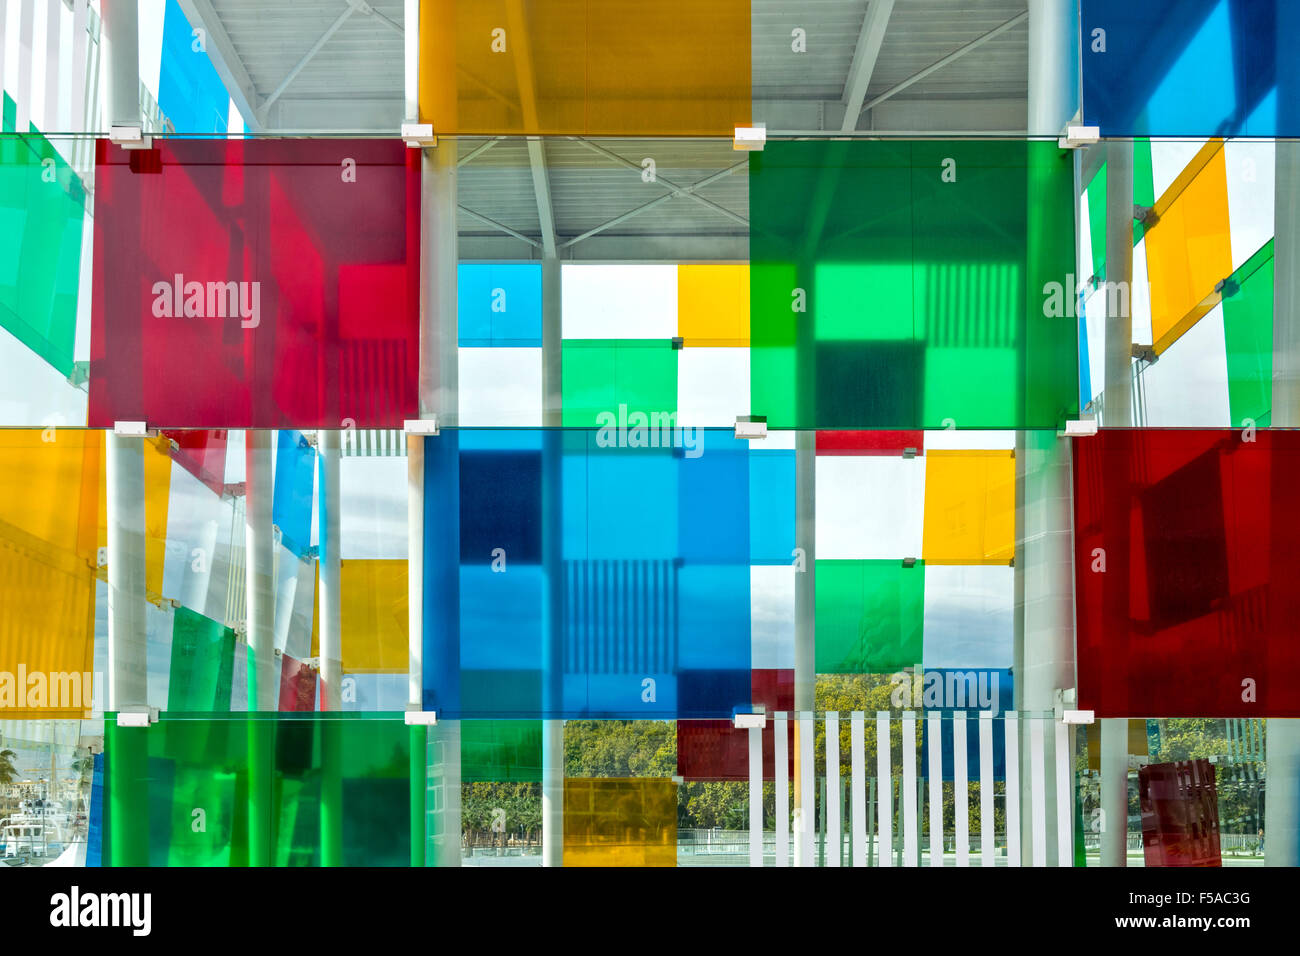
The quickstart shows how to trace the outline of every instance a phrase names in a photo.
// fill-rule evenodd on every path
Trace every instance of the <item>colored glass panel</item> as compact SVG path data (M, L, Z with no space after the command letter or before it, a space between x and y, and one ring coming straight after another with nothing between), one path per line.
M120 150L100 140L97 155L89 424L109 428L116 420L147 420L151 425L205 428L248 427L397 427L417 414L418 338L419 157L398 142L334 140L167 141L150 150Z
M796 489L795 454L793 450L754 448L749 453L750 536L751 565L791 565L795 558L795 533Z
M278 709L282 712L310 712L316 710L316 702L318 675L316 670L308 663L285 654L280 657L280 673L278 697Z
M231 98L204 48L195 49L197 37L177 0L167 0L163 25L160 74L158 88L158 106L170 122L172 131L181 135L226 134Z
M749 780L748 729L736 729L734 721L678 720L677 725L677 774L687 780ZM754 669L752 679L752 694L754 710L769 714L793 711L793 670ZM763 780L775 780L775 727L770 718L762 734ZM787 779L793 779L794 727L791 722L787 727Z
M928 564L1004 564L1012 562L1015 546L1015 463L1013 453L1006 451L967 451L931 449L926 456L925 513L922 555Z
M1300 73L1293 52L1300 35L1300 12L1287 0L1253 0L1247 4L1223 0L1152 0L1139 4L1115 0L1081 0L1083 121L1100 127L1102 137L1147 136L1294 136L1300 133Z
M677 784L671 780L652 778L567 778L564 783L564 841L563 862L564 866L676 866L677 808Z
M1271 421L1272 395L1274 276L1273 244L1271 240L1230 276L1224 288L1222 301L1231 424L1241 427L1247 419L1266 427Z
M470 720L461 722L461 778L463 782L540 782L542 778L542 726L539 721L517 720Z
M542 347L541 265L536 263L491 264L461 263L457 271L458 342L461 347Z
M441 134L708 135L731 137L736 127L750 125L750 0L721 0L705 5L683 0L663 0L650 15L632 0L596 4L580 0L436 0L421 7L419 97L421 118Z
M172 458L182 467L201 481L217 495L221 495L224 490L228 433L224 430L208 430L187 429L164 431L164 435L173 442Z
M1204 866L1221 866L1220 836L1216 769L1207 758L1138 767L1138 793L1141 812L1144 861L1147 867Z
M728 431L642 430L634 442L595 430L552 432L460 430L459 445L431 460L426 451L426 499L459 504L426 513L425 608L425 707L461 718L612 717L729 717L735 708L749 706L750 633L749 450Z
M1294 432L1262 430L1244 437L1242 430L1102 430L1097 436L1074 442L1075 560L1079 704L1103 717L1300 716L1300 657L1290 633L1300 607L1293 585L1300 568L1293 542L1300 515L1292 490L1300 453Z
M342 559L341 564L341 607L340 622L343 672L350 674L377 673L406 673L409 667L408 618L409 587L407 561L403 559L383 560ZM320 657L318 606L313 617L311 656Z
M181 606L174 611L167 705L168 712L230 712L234 667L235 631L188 608Z
M891 673L921 661L926 570L922 561L906 567L901 560L818 560L816 564L816 609L817 631L815 662L816 673Z
M922 455L924 448L924 430L874 430L870 431L836 430L832 431L820 431L816 433L816 454L820 456L901 456L910 451L914 455Z
M1216 286L1232 272L1232 267L1226 165L1221 141L1208 143L1155 205L1159 220L1145 232L1151 303L1152 338L1159 353L1214 306Z
M778 428L978 428L1053 427L1077 410L1077 337L1074 321L1052 311L1063 290L1072 295L1074 202L1071 164L1055 144L1032 142L797 142L776 142L750 157L751 411Z
M358 866L406 866L409 862L409 732L401 719L328 719L296 715L235 717L219 720L175 720L164 718L146 729L117 727L115 720L105 721L106 788L108 792L109 857L113 866L167 866L320 865L326 853L338 864ZM203 811L204 828L194 827L196 807Z
M86 189L51 141L33 130L25 136L0 136L0 325L64 376L72 374ZM12 133L13 101L4 96L5 133Z
M685 346L747 346L749 342L749 278L747 265L723 264L719 265L682 265L678 267L678 336L682 338Z
M316 451L303 434L295 431L281 430L278 434L272 510L272 521L281 533L281 544L297 557L303 557L308 553L311 543L313 497L316 462Z
M1014 693L1012 675L1009 669L937 669L925 668L919 701L927 713L938 712L944 717L940 722L940 740L943 780L953 780L955 772L955 745L954 724L962 719L966 726L966 753L967 780L978 780L981 775L979 721L989 719L980 716L980 712L992 712L997 720L994 725L992 777L996 780L1005 780L1005 733L1001 715L1013 708ZM921 776L929 778L929 748L933 745L927 721L921 749ZM959 712L968 715L963 718L955 716Z
M663 422L665 416L675 416L677 407L677 353L667 340L593 339L565 339L562 347L563 423L566 427L614 426L624 430L637 424L649 425L652 419Z

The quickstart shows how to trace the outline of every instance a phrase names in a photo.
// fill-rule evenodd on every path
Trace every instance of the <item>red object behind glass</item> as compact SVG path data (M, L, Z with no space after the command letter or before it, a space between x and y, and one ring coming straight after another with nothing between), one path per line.
M1206 867L1221 866L1217 793L1215 769L1207 759L1144 766L1139 768L1139 796L1145 865L1151 867Z
M1300 473L1300 431L1102 429L1096 436L1074 440L1075 562L1079 705L1103 717L1300 717L1300 643L1295 636L1300 617L1300 503L1295 476Z
M150 151L126 151L99 140L97 148L89 425L110 428L116 420L143 421L157 427L228 428L398 427L418 412L419 155L398 141L321 140L165 141Z
M735 728L733 722L714 720L678 720L677 725L678 775L689 780L749 780L748 730ZM764 706L766 714L793 711L793 669L757 669L752 671L751 682L753 704ZM763 735L763 780L775 780L774 725L770 717ZM787 779L793 779L793 720L787 724Z

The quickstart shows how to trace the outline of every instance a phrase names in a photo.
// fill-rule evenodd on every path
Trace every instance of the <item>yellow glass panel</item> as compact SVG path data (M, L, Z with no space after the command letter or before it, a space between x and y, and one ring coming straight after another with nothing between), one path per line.
M567 866L646 866L669 867L676 865L677 785L669 778L568 778L564 784L564 841L563 864Z
M341 621L342 665L344 673L406 673L409 668L408 617L408 562L404 560L354 560L341 560ZM312 656L319 657L319 603L313 615ZM316 589L319 594L319 570Z
M707 135L732 137L735 127L750 125L751 95L750 0L660 0L652 4L631 0L426 0L420 6L420 113L438 134Z
M0 718L78 718L88 709L92 688L96 546L96 530L103 507L103 433L71 429L0 429Z
M1010 564L1014 555L1015 509L1015 463L1012 451L926 450L925 503L922 557L927 564Z
M1204 148L1155 206L1159 219L1145 234L1151 308L1153 341L1161 352L1216 303L1215 286L1232 272L1226 164L1221 142L1213 141Z
M749 265L723 264L719 265L681 265L678 269L678 334L687 346L728 346L747 347L749 343Z

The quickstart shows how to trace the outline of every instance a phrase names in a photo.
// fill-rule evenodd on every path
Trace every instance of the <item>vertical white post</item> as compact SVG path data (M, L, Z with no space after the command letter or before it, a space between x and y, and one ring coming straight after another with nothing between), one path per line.
M1275 428L1300 426L1300 233L1300 142L1279 139L1275 145L1275 264L1272 402L1271 425ZM1300 867L1300 720L1293 718L1268 718L1264 750L1269 789L1264 813L1265 863L1271 867ZM1250 727L1253 738L1254 720Z
M543 561L546 586L543 652L544 706L549 716L543 720L542 758L543 764L542 795L543 867L563 866L564 721L555 715L562 709L563 685L563 556L560 538L562 531L562 446L552 433L543 438ZM546 255L542 262L542 312L543 422L550 430L562 429L562 265L555 255Z
M944 838L942 792L943 773L942 766L942 718L939 712L930 712L927 716L929 794L930 834L930 867L943 867Z
M919 838L916 737L916 712L906 710L902 715L901 727L902 733L903 809L903 835L904 865L910 867L919 866Z
M1044 763L1044 717L1035 715L1029 718L1028 722L1030 754L1030 777L1032 844L1032 865L1036 867L1047 866L1047 828L1045 770Z
M892 814L893 794L891 776L891 758L890 713L886 711L878 711L876 720L877 742L877 764L878 828L877 851L880 866L892 866Z
M195 570L193 559L187 560L185 573L183 578L182 603L187 607L209 616L207 609L207 602L210 586L212 568L215 560L218 534L218 524L216 520L207 520L198 534L197 548L202 554L201 570Z
M35 7L34 0L21 0L17 92L16 97L15 130L22 135L29 131L32 92L32 81ZM111 35L119 31L115 24L110 30L107 22L105 32L111 44ZM132 10L129 16L132 29L135 22L134 3L131 3ZM120 29L125 35L127 14L121 13L121 19L124 24ZM124 42L120 59L125 60L127 53ZM110 49L114 59L118 59L116 52ZM107 9L104 18L109 18Z
M1127 864L1128 784L1128 720L1121 718L1100 719L1100 765L1101 807L1100 864L1106 867L1121 867Z
M861 867L866 865L867 816L865 774L864 713L860 711L852 711L850 717L852 827L852 866Z
M798 776L798 788L795 792L801 797L801 805L795 808L796 830L796 866L811 867L815 865L815 816L814 812L815 762L815 737L814 714L808 710L797 713L798 750L796 756L796 772Z
M789 730L786 715L780 711L774 717L774 765L775 803L775 866L784 867L789 865L790 836L789 777Z
M762 728L752 727L748 729L749 783L749 855L751 867L763 867L763 803L762 799L763 765Z
M67 129L60 95L61 25L62 0L46 0L46 34L44 96L44 129L57 131Z
M341 613L341 562L340 537L341 446L339 431L324 429L317 432L317 448L321 458L319 500L326 506L320 510L319 538L321 545L319 557L319 610L320 706L322 711L341 710L342 654Z
M251 429L245 431L246 545L245 582L249 663L249 710L278 711L278 674L276 670L274 621L275 601L273 586L273 536L272 513L273 492L272 473L272 431Z
M101 46L105 74L106 110L107 125L141 125L139 86L140 81L139 64L138 12L136 2L111 0L102 4L102 33ZM18 104L19 130L26 132L22 122L26 108L21 97ZM31 10L31 0L25 0L23 13L25 25ZM26 35L30 45L30 31Z
M842 852L840 790L839 720L837 712L827 712L825 720L826 778L826 824L825 828L826 840L826 865L830 867L840 867L842 860Z
M137 437L127 437L108 432L106 436L106 452L108 620L108 691L106 709L111 712L147 705L145 602L145 533L143 440Z
M1019 747L1020 733L1018 716L1015 711L1004 713L1005 763L1005 819L1007 846L1007 866L1019 867L1022 861L1021 856Z
M1073 864L1073 797L1070 737L1070 727L1060 720L1055 720L1056 826L1058 838L1057 866L1070 868Z
M88 35L87 37L88 0L74 0L73 13L73 44L72 48L73 70L71 130L75 132L93 131L90 118L86 117L87 55Z
M981 865L987 867L995 865L994 827L994 781L993 712L982 711L979 719L980 787L981 861Z
M798 431L796 435L796 546L803 551L804 569L795 574L795 626L794 707L799 716L800 731L796 735L794 806L796 825L794 853L799 865L813 865L814 780L815 760L810 752L806 757L803 752L805 737L802 729L805 723L810 727L807 739L810 748L813 737L811 729L815 704L815 606L816 520L815 497L816 440L814 431Z
M954 864L958 867L969 867L969 818L966 715L964 711L956 711L953 716L954 790L954 827L956 860Z

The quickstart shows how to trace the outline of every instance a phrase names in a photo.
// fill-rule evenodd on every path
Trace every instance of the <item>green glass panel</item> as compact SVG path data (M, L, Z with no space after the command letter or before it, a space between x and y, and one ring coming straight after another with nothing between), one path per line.
M293 865L405 866L410 862L409 779L410 734L399 714L380 719L284 715L197 715L197 720L163 716L147 729L117 727L114 719L105 720L108 855L114 866Z
M891 673L922 662L925 570L923 561L906 568L900 560L817 560L816 565L816 618L817 624L815 665L816 673Z
M568 339L562 345L563 423L567 427L633 426L638 423L631 416L646 415L648 424L652 415L675 414L677 402L677 353L670 340Z
M65 376L72 372L85 198L83 184L51 143L34 130L21 136L13 135L14 104L6 95L4 103L4 136L0 138L0 325Z
M1261 426L1270 425L1273 339L1274 271L1274 241L1270 240L1229 277L1224 286L1222 304L1227 362L1230 411L1233 427L1240 426L1246 418Z
M1077 413L1077 329L1068 311L1053 312L1050 304L1072 295L1074 218L1072 162L1053 142L776 142L750 156L751 346L751 410L777 428L1052 427Z
M1155 205L1154 181L1152 161L1151 144L1149 139L1135 139L1133 143L1133 166L1134 204L1148 209ZM1135 221L1134 228L1134 243L1138 243L1144 234L1143 223Z
M234 668L235 634L234 630L182 606L174 611L167 709L172 712L226 712L230 710Z
M540 721L520 720L466 720L461 723L461 773L463 782L540 782L542 778L542 726Z

